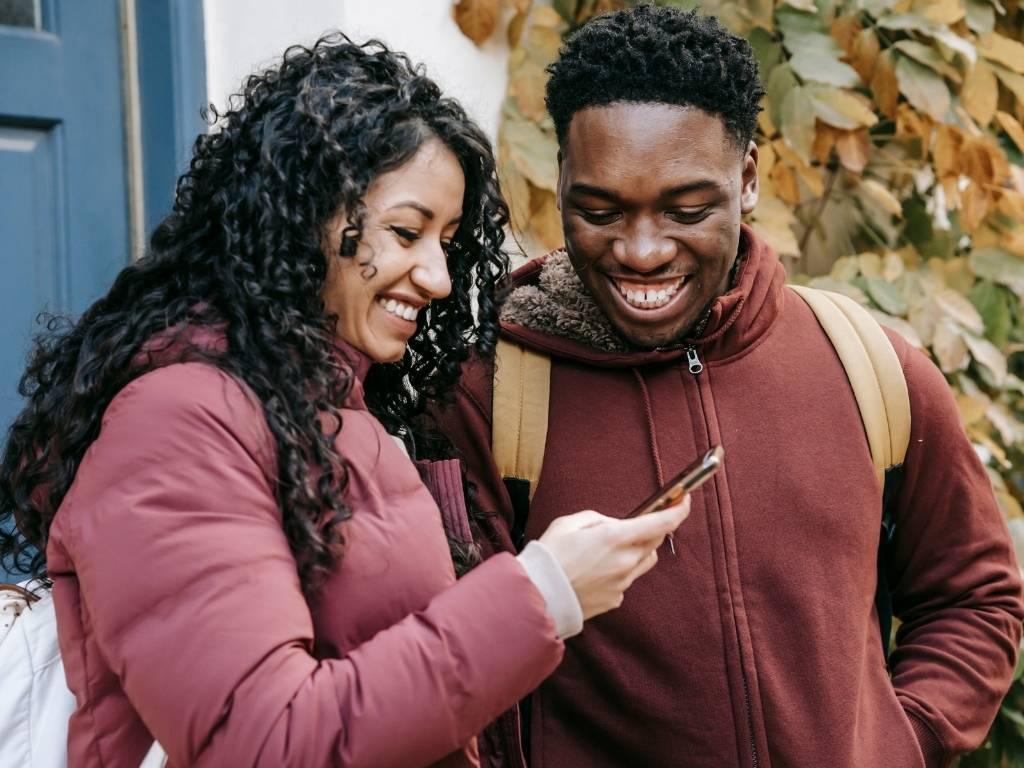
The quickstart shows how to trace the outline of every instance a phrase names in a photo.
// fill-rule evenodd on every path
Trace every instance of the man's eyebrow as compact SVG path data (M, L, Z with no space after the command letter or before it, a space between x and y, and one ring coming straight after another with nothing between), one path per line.
M575 195L584 195L592 197L598 197L606 200L613 201L618 199L616 195L610 191L593 185L578 182L571 185L569 193Z
M707 190L717 191L722 187L712 179L703 179L678 185L665 190L660 194L660 198L669 198L693 192ZM615 193L600 187L584 183L574 183L570 188L570 194L595 197L610 201L617 201L619 198Z
M662 198L674 197L692 192L707 190L719 191L720 187L718 183L710 179L697 180L699 181L689 182L673 187L663 192L661 196Z

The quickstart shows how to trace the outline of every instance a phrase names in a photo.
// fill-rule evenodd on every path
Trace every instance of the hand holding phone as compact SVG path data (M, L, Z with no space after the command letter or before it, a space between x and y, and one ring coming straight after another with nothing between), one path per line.
M698 488L718 471L724 458L724 449L720 446L715 446L700 459L684 469L665 486L639 505L628 517L638 516L661 510L681 502L685 495Z

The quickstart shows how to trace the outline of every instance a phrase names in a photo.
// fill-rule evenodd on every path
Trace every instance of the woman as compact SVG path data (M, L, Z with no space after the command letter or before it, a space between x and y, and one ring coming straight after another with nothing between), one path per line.
M4 457L0 504L23 534L5 539L4 552L25 558L27 543L42 551L31 565L51 578L64 664L79 705L68 732L70 766L137 766L155 737L175 765L361 766L476 765L475 733L534 687L559 663L564 637L588 618L616 606L630 582L654 564L657 545L686 515L683 507L625 522L586 512L565 518L518 557L493 557L457 582L438 508L395 434L414 444L409 425L428 399L444 395L474 342L487 354L496 335L495 282L506 272L502 228L507 221L486 139L460 109L404 58L375 42L360 46L339 35L287 51L281 66L251 77L217 132L198 138L190 169L179 182L174 210L154 233L149 256L122 271L109 292L72 327L52 326L40 341L23 383L29 402L12 429ZM456 534L467 527L457 464L428 463L424 472L443 500L459 567L470 566L471 550ZM470 292L478 289L479 325L475 327Z

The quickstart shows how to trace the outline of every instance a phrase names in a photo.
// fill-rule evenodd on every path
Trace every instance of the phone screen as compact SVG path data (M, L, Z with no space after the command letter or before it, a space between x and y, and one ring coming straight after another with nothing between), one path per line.
M683 470L665 486L638 506L628 517L646 514L664 509L681 501L685 494L693 491L709 479L720 468L724 455L724 449L720 446L715 446L700 459Z

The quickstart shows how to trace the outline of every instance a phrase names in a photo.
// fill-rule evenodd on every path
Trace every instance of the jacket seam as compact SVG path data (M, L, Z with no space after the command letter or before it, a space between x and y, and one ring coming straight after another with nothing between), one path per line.
M928 718L924 716L912 702L905 703L901 700L899 703L908 717L913 717L924 726L936 741L942 751L944 762L948 760L948 756L950 752L944 741L938 734Z

